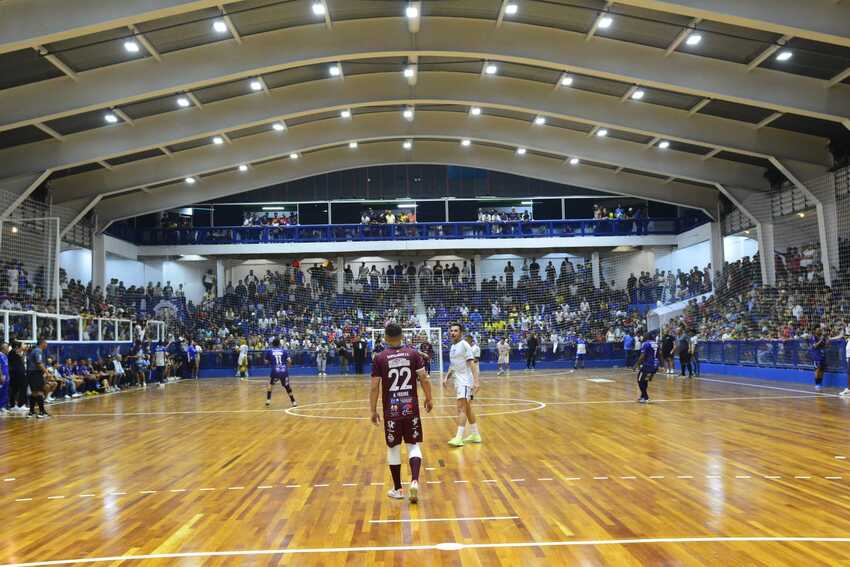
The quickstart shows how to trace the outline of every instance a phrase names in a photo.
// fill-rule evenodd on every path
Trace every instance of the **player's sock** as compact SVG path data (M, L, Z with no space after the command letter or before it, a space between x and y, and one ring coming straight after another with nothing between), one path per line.
M37 402L39 409L40 414L45 414L46 412L44 404L44 399L43 397L39 397L38 399L37 397Z
M464 426L458 426L456 436L458 438L462 438L464 433Z
M469 424L468 428L470 434L475 435L479 434L477 423L471 423L473 424Z
M409 461L411 472L411 477L412 481L418 481L421 464L421 457L410 457Z
M648 399L648 395L647 390L648 382L646 379L642 379L638 381L638 382L641 393L641 397L647 399Z
M296 402L295 401L295 399L292 393L292 391L290 387L285 387L286 390L292 403Z
M401 465L400 464L396 465L389 465L389 466L393 481L394 489L397 490L401 489Z
M271 391L267 391L267 401L270 401L272 393Z

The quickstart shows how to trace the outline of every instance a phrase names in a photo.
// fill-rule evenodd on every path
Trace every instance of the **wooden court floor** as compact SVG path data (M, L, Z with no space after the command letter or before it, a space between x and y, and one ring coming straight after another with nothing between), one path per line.
M255 565L794 565L850 565L850 402L832 394L816 395L806 386L707 376L688 382L659 375L651 385L652 405L638 405L634 373L616 370L514 372L510 377L485 376L477 402L483 444L452 449L445 442L454 434L452 388L436 389L435 416L425 420L421 501L417 506L385 497L390 484L382 432L367 421L368 377L293 378L299 408L292 411L282 390L276 389L271 409L265 409L263 380L207 379L51 406L55 418L41 422L9 417L0 421L0 564L40 565L82 564L136 566Z

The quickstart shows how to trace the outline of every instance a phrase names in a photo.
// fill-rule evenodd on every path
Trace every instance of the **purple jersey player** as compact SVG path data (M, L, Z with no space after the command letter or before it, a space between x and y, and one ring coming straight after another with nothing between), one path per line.
M272 348L267 351L267 359L270 364L271 369L269 382L267 388L267 395L266 406L271 406L271 401L272 387L278 380L287 392L290 398L292 407L296 407L297 405L291 389L288 369L291 362L287 349L281 347L280 340L276 337L272 343Z
M641 393L638 403L649 403L648 390L648 383L651 381L658 369L658 361L659 351L657 342L654 340L656 336L656 332L651 332L641 346L639 358L635 366L639 367L638 372L638 383Z

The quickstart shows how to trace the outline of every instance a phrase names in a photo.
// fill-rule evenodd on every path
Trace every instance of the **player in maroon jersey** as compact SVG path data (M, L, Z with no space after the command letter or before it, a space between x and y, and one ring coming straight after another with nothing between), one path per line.
M427 334L423 333L420 336L420 343L418 349L420 354L423 358L423 361L426 369L430 374L431 368L431 364L434 357L434 347L428 340Z
M417 378L425 395L424 407L427 413L432 409L431 387L428 374L421 355L415 350L402 344L402 330L397 324L388 324L385 330L386 349L380 352L373 361L370 398L373 424L378 425L382 419L377 411L378 397L381 393L383 406L385 438L388 449L388 461L394 488L387 493L390 498L404 499L401 483L401 441L408 445L408 455L412 478L409 488L410 503L416 503L418 499L418 480L422 457L420 445L423 437L419 411Z

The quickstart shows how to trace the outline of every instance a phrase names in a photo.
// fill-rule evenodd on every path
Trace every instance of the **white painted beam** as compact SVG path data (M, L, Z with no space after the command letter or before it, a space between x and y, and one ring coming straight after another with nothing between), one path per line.
M42 46L36 46L34 49L47 61L66 76L76 82L79 81L79 77L76 71L72 69L54 54L49 53L47 49Z
M529 150L567 157L625 167L629 169L705 183L721 183L755 189L766 189L762 168L728 161L717 164L707 164L700 156L674 151L646 152L642 145L615 139L587 138L584 134L551 127L533 127L522 121L489 115L474 117L454 112L420 110L412 124L397 114L375 113L356 115L344 122L333 119L291 127L284 136L274 132L236 139L226 150L210 145L176 153L170 157L154 158L124 165L116 172L93 171L52 181L51 186L56 203L101 193L116 193L236 167L243 163L252 163L338 145L346 145L351 140L359 140L361 149L368 141L415 139L447 139L456 142L463 138L505 145L511 148L524 147Z
M53 138L59 141L64 141L66 136L60 135L57 131L50 127L45 124L35 123L34 126L43 132L47 134Z
M680 32L667 48L665 51L665 55L669 55L678 49L681 44L694 30L694 27L702 20L699 18L693 18L687 27L683 28Z
M116 28L202 9L217 5L221 0L119 0L106 2L100 0L3 0L0 21L0 53L5 53Z
M777 41L777 42L766 47L763 51L747 64L747 70L751 71L757 68L790 40L791 36L784 36Z
M488 77L486 90L477 76L464 73L420 72L420 79L414 94L397 72L353 76L343 82L329 79L275 89L264 97L246 96L233 98L213 104L138 120L132 129L122 124L71 135L62 149L48 141L0 150L0 162L5 164L4 175L13 176L37 170L66 168L87 163L239 129L322 112L370 106L421 104L453 104L510 110L533 115L537 114L636 133L762 157L777 156L787 160L809 163L824 170L833 164L824 139L773 129L755 130L724 119L701 115L688 118L687 112L648 104L620 105L617 98L574 89L553 90L546 84L503 77Z
M12 196L11 202L5 203L0 212L0 220L9 218L12 214L49 176L52 172L48 170L40 173L31 173L12 178L0 180L0 192L8 194Z
M827 81L826 86L829 87L833 87L843 82L850 77L850 66L843 71L837 74L829 80Z
M677 182L666 184L652 178L588 167L564 167L563 161L530 154L521 159L514 159L514 151L475 145L462 152L457 152L457 142L427 141L416 142L412 150L404 151L398 141L362 145L357 152L341 147L310 153L295 161L285 159L253 166L247 173L229 172L209 177L193 186L180 183L150 190L150 194L128 194L105 199L97 207L99 217L106 224L116 220L174 208L320 174L367 166L409 163L460 165L510 173L574 186L678 204L704 210L710 215L715 209L717 194L714 189Z
M678 52L666 57L661 49L604 39L587 44L577 33L511 22L502 25L510 32L511 42L505 42L492 32L492 23L469 19L432 17L417 35L416 48L411 47L410 36L395 18L337 22L332 35L314 25L258 34L240 45L228 41L172 53L160 63L144 59L85 72L85 81L63 88L63 97L52 97L54 79L0 91L0 107L5 108L0 130L106 107L309 64L381 57L403 57L411 54L506 61L583 74L693 95L730 101L842 123L850 113L850 86L838 85L828 91L821 80L763 69L742 76L740 64Z
M221 18L227 27L229 32L233 38L236 42L241 44L243 40L235 25L222 4L219 4L218 7L221 13ZM326 10L326 21L329 22L329 16ZM324 0L321 1L324 3Z
M147 38L143 33L139 31L135 25L130 25L129 27L130 31L134 34L134 38L138 40L149 54L157 61L161 61L162 57L158 50L155 47Z
M66 223L62 228L60 234L60 242L102 199L102 195L98 195L92 198L81 199L80 201L73 203L66 203L65 208L71 208L77 211L73 218Z

